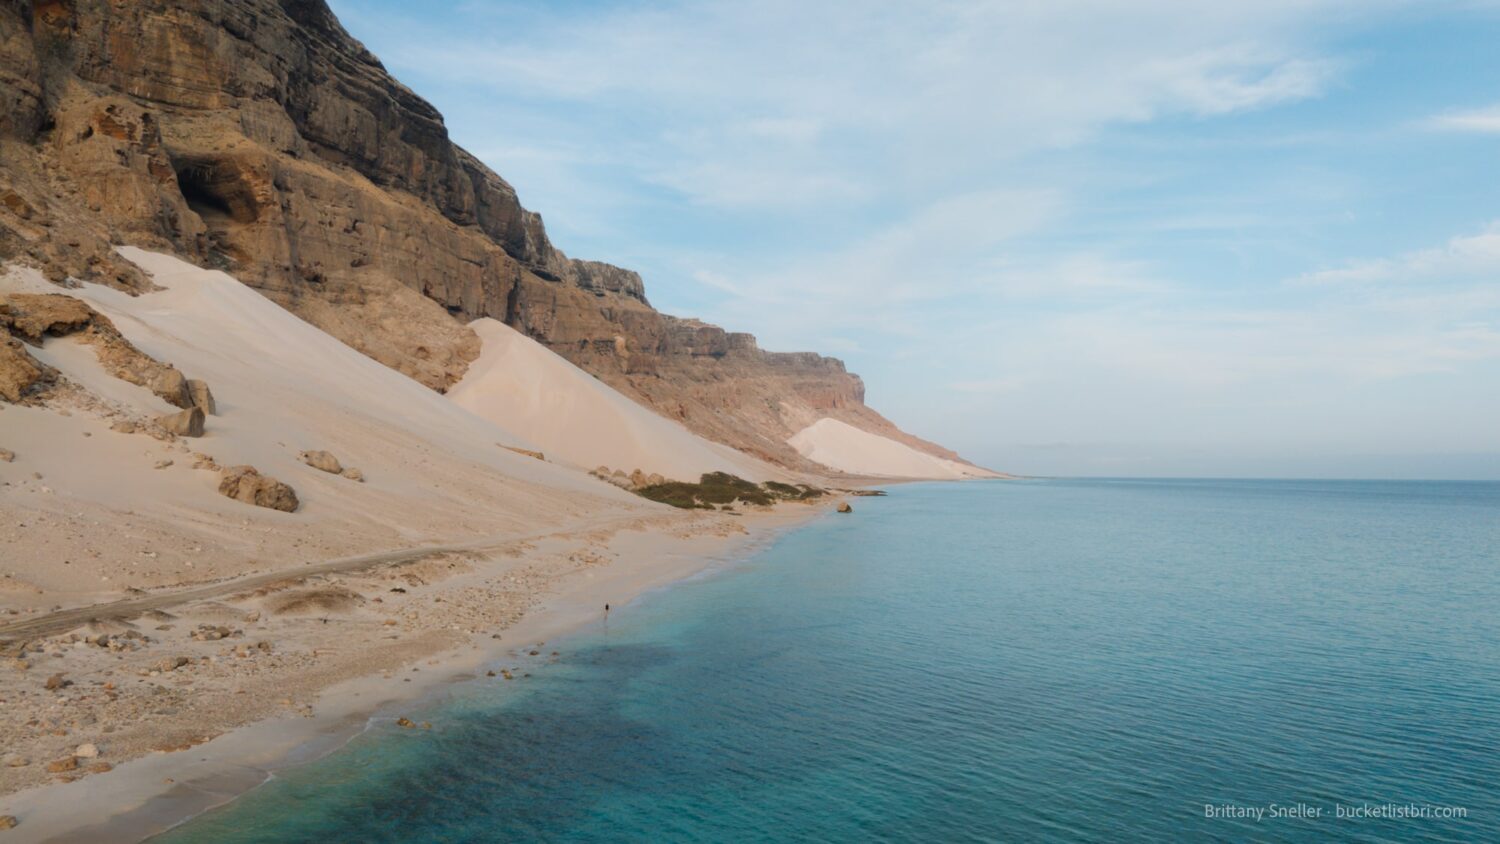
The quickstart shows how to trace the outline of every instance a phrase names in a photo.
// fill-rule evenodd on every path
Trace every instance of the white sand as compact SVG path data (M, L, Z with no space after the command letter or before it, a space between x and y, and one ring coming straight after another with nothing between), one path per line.
M784 473L732 449L697 436L678 423L655 414L528 337L494 319L484 318L469 324L482 340L483 350L463 379L447 393L451 401L535 444L548 458L586 469L604 466L629 473L637 469L676 480L695 481L705 472L724 471L754 480L774 479Z
M48 339L35 354L105 401L106 410L8 406L0 415L0 446L17 453L15 462L0 466L0 515L0 540L17 552L5 567L12 591L0 590L0 605L24 607L30 586L51 594L44 599L66 604L108 599L127 587L150 588L365 552L576 525L588 520L661 511L660 507L566 467L538 461L500 447L534 444L466 411L442 396L355 351L223 273L201 269L171 257L123 247L122 254L148 271L165 290L135 297L96 284L62 292L31 269L13 268L0 278L0 291L60 292L86 300L143 351L209 383L219 405L202 438L163 443L148 436L110 431L111 418L155 416L177 410L148 391L107 375L89 347L69 338ZM211 455L221 466L247 464L294 487L303 505L291 515L235 502L217 494L218 474L191 468L195 452ZM365 484L316 470L297 460L302 450L329 450L346 466L363 470Z
M926 454L897 441L868 432L833 418L823 418L794 435L788 442L808 459L837 470L854 474L917 479L956 479L1001 477L991 471Z

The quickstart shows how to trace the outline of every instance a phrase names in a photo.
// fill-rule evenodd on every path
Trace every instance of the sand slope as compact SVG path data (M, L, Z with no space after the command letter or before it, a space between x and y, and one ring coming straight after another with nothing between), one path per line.
M991 478L1001 476L991 471L926 454L897 441L868 432L833 418L822 418L787 440L803 456L834 469L855 474L910 478L937 479Z
M447 395L454 403L534 443L549 458L587 469L603 466L630 472L637 468L647 473L659 473L670 479L695 481L705 472L724 471L759 481L782 474L766 465L732 449L697 436L678 423L653 413L528 337L493 319L483 318L469 324L483 341L482 354Z
M23 606L39 587L63 603L102 599L130 586L146 588L377 550L502 533L578 525L586 520L649 512L660 508L575 470L531 459L500 446L532 446L526 439L474 415L420 384L360 354L223 273L204 270L169 256L124 247L120 253L152 274L163 290L135 297L95 284L66 291L44 281L35 270L13 267L0 278L0 291L64 293L86 300L144 352L208 382L217 399L218 415L208 417L206 436L164 444L144 434L111 431L111 421L175 412L155 394L107 375L90 347L68 337L48 339L34 354L95 396L79 406L0 406L0 446L16 453L15 462L0 465L0 542L17 552L5 561L0 605ZM247 463L295 488L303 506L291 515L235 502L217 494L218 473L191 468L197 454L208 454L223 466ZM297 460L302 450L329 450L345 465L363 470L365 484L313 469Z

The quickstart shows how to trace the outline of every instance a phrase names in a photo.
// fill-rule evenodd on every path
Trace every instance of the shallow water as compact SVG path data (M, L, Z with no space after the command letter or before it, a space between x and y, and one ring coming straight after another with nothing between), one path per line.
M432 731L379 726L328 758L287 771L247 796L159 838L164 842L686 841L1447 841L1500 840L1500 484L1452 483L1089 480L910 485L788 534L750 560L649 596L602 625L555 644L563 655L526 666L530 679L463 684L416 716L433 721ZM1467 818L1336 818L1338 807L1388 803L1462 807ZM1261 819L1205 817L1205 805L1267 809ZM1271 817L1268 807L1301 804L1322 817Z

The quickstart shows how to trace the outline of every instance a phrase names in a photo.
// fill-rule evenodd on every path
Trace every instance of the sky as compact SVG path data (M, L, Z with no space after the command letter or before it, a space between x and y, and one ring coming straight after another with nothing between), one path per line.
M330 0L341 21L400 79L443 111L452 137L510 181L565 253L637 269L656 308L755 333L766 349L834 354L865 379L868 403L911 432L944 443L984 466L1030 475L1500 478L1500 49L1500 2L1101 0L732 2L453 2L441 14L401 0Z

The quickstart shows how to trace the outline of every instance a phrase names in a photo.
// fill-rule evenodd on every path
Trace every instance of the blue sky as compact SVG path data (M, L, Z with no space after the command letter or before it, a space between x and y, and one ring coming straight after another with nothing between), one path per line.
M766 348L834 353L865 378L869 402L901 425L992 467L1031 474L1500 477L1500 50L1500 2L1244 2L705 2L455 3L440 16L394 0L332 0L347 28L444 113L453 137L511 181L566 253L639 269L656 307L756 333Z

